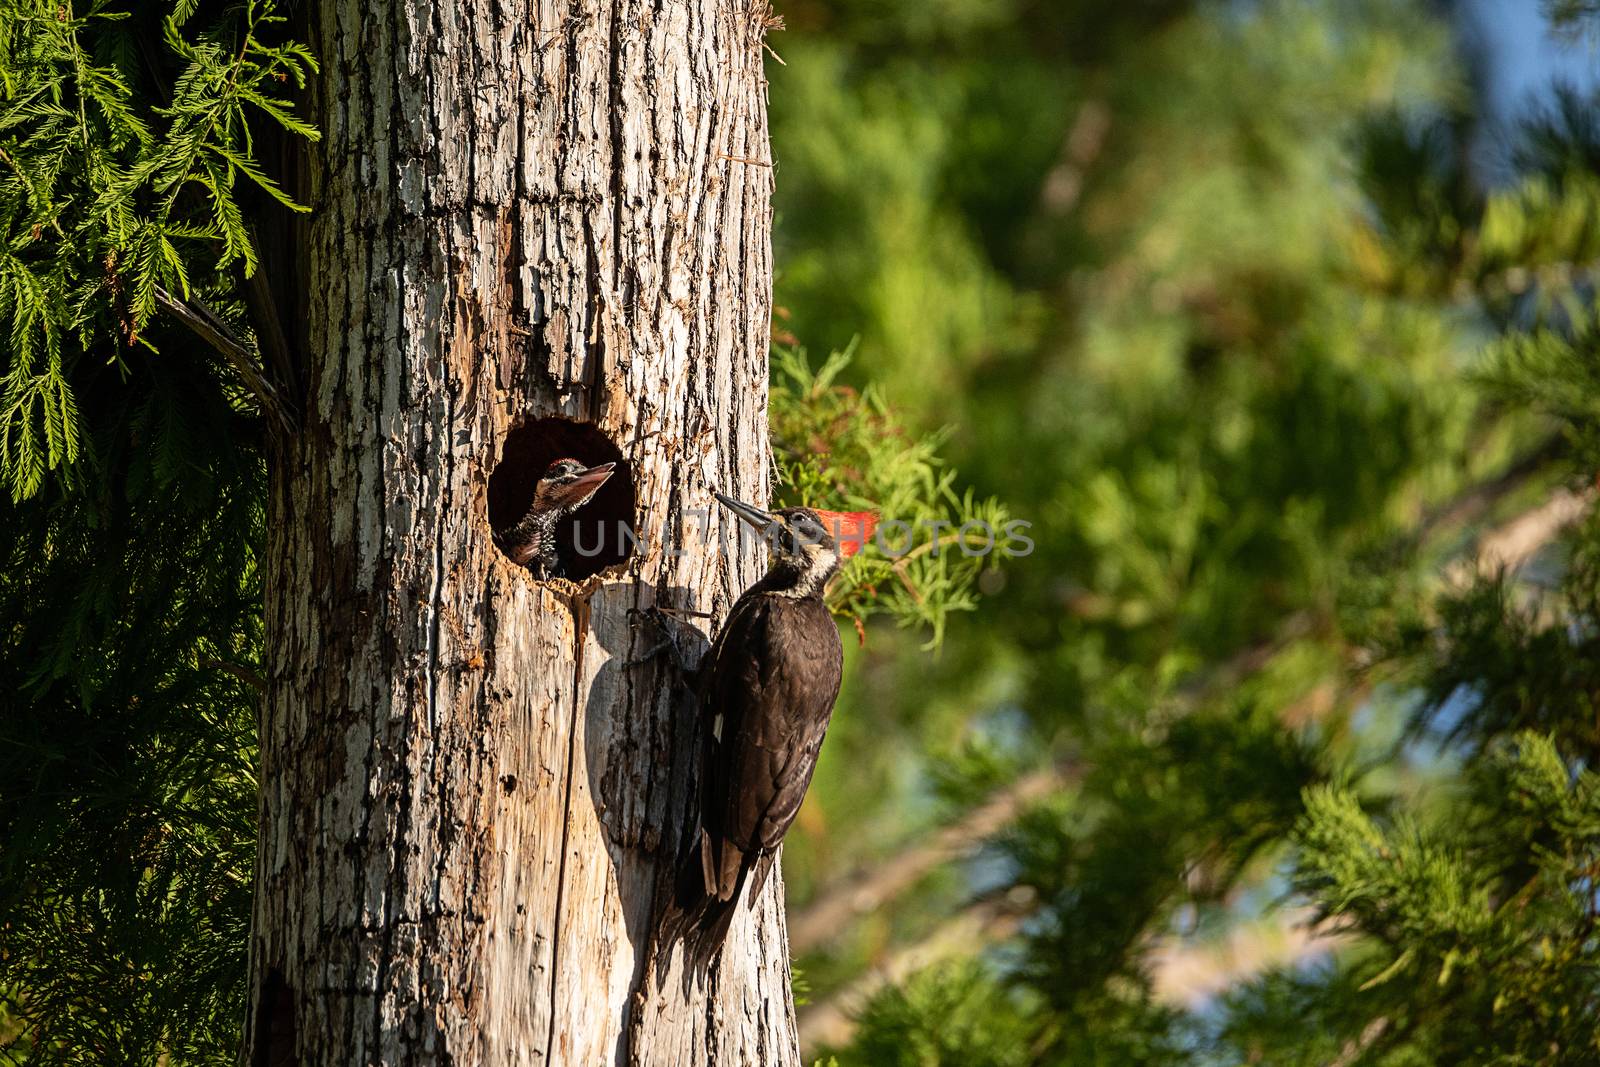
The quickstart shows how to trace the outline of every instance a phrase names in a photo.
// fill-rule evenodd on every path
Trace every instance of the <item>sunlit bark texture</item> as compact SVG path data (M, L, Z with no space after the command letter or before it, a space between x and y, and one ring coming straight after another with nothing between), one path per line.
M722 614L757 571L756 546L724 547L711 489L762 501L768 490L765 398L771 273L762 0L545 0L331 0L312 6L310 35L324 68L314 93L323 138L301 176L313 210L297 253L307 310L289 318L303 350L304 427L279 460L271 501L260 845L248 1059L267 1064L791 1064L797 1058L778 878L737 922L719 965L697 980L665 949L657 967L650 926L687 813L694 727L673 656L642 659L660 635L629 610L660 604ZM536 583L499 554L490 537L491 500L532 493L526 466L558 448L590 463L619 456L627 471L606 488L614 513L635 511L645 543L625 562L579 582ZM596 439L570 427L527 431L492 493L490 479L514 429L554 415L596 427Z

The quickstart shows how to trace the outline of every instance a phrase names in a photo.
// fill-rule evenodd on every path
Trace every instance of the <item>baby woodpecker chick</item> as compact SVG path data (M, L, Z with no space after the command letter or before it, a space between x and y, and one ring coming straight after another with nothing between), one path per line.
M612 474L616 464L610 462L588 467L571 458L561 458L552 462L536 485L533 499L526 513L514 523L494 531L497 543L514 562L527 568L541 580L568 576L571 561L566 558L567 551L557 533L561 523L590 501Z

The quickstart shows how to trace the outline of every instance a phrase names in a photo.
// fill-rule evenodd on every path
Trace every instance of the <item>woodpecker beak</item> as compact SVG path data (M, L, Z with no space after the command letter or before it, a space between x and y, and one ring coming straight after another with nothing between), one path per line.
M559 491L563 501L574 507L587 502L610 477L615 467L615 463L609 462L588 469L571 482L561 487Z
M764 533L779 521L773 515L724 494L713 492L713 496L742 520L758 531Z

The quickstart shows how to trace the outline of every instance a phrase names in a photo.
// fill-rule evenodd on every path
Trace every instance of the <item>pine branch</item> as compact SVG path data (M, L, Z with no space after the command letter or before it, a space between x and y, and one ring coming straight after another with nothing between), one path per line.
M259 692L265 692L265 680L259 672L250 668L237 664L210 657L201 657L197 664L202 668L219 670L241 681Z
M1329 1063L1327 1067L1351 1067L1367 1049L1381 1037L1391 1025L1388 1017L1380 1016L1369 1023L1358 1037L1347 1042L1338 1055Z
M263 365L274 369L276 382L291 383L298 377L278 306L266 269L256 269L245 282L243 294L263 357ZM252 230L252 243L259 247L260 243Z
M1470 488L1428 512L1422 520L1410 541L1421 545L1442 529L1467 524L1482 517L1504 498L1522 487L1551 462L1564 456L1568 451L1564 437L1557 434L1516 460L1498 476Z
M1104 100L1091 97L1080 106L1065 139L1058 159L1042 183L1039 198L1040 209L1045 213L1058 216L1067 214L1079 202L1088 173L1102 154L1110 131L1112 116L1110 109Z
M796 1012L802 1047L839 1047L848 1043L855 1029L854 1015L882 986L900 982L919 970L942 960L975 953L1018 932L1023 921L1037 910L1038 902L1030 889L1014 888L989 895L972 903L940 926L928 937L900 949L837 992Z
M1212 997L1274 968L1304 964L1351 941L1351 935L1331 920L1318 921L1316 909L1305 906L1280 911L1261 921L1232 928L1221 938L1197 943L1193 939L1165 938L1147 953L1152 988L1157 999L1171 1006L1196 1009Z
M1337 950L1352 940L1351 934L1332 920L1319 921L1312 907L1299 907L1280 912L1260 922L1234 929L1220 939L1203 942L1174 938L1160 940L1147 954L1151 987L1158 1001L1173 1007L1195 1009L1208 999L1272 969L1300 965ZM928 938L900 950L842 990L801 1010L798 1017L802 1040L807 1047L840 1047L850 1042L855 1030L854 1014L883 986L905 980L918 970L943 961L978 952L1013 935L1036 910L1039 902L1015 890L1009 894L977 900L936 929Z
M1479 573L1503 570L1509 572L1517 570L1568 526L1580 518L1593 504L1596 494L1593 488L1580 492L1563 489L1541 504L1511 519L1480 539L1472 557L1459 559L1447 569L1445 577L1448 584L1459 587L1467 584Z
M821 891L813 901L789 920L789 942L793 952L810 952L843 927L899 895L945 861L974 850L1014 820L1030 804L1068 785L1079 776L1075 767L1065 766L1035 772L1017 779L956 820L881 865L857 869Z
M269 421L274 424L286 435L292 435L298 426L273 385L256 364L253 354L228 326L198 301L183 301L157 285L155 291L157 304L212 347L235 369L248 389L255 395Z

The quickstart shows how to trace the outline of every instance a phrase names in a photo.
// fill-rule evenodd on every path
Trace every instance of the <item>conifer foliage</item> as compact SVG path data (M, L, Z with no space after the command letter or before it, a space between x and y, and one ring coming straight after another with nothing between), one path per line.
M259 268L256 233L300 210L259 160L258 146L270 137L316 138L288 101L318 69L270 1L162 4L12 0L0 4L0 468L6 486L0 519L0 1059L10 1063L231 1063L239 1045L255 834L255 743L262 590L256 559L262 539L268 426L260 401L269 373L261 367L242 287Z
M1001 501L958 492L958 474L939 455L948 431L917 434L904 424L879 386L856 389L838 380L853 358L847 347L813 371L802 348L776 351L769 412L774 450L779 465L780 503L876 510L888 523L849 563L827 592L834 613L860 626L872 615L883 614L926 633L925 650L940 646L951 613L973 611L978 601L977 584L981 573L1030 548L1025 529L1016 528Z
M1408 742L1460 764L1418 794L1375 789L1357 779L1310 788L1295 833L1294 885L1351 944L1334 966L1315 977L1276 973L1235 997L1226 1043L1251 1056L1271 1055L1275 1062L1313 1062L1271 1011L1295 1000L1320 1019L1319 1039L1351 1063L1585 1064L1600 1058L1600 906L1594 887L1600 868L1600 735L1596 731L1596 694L1600 692L1600 646L1594 633L1600 602L1600 521L1592 513L1565 533L1552 580L1528 582L1491 570L1463 588L1447 587L1432 605L1430 626L1411 629L1388 651L1395 682L1414 684L1419 695ZM1484 357L1489 394L1544 415L1560 427L1571 448L1568 478L1592 483L1600 450L1595 385L1600 345L1586 315L1506 334Z
M49 0L10 0L0 10L0 304L10 321L0 343L5 370L0 385L0 471L14 500L36 494L49 470L69 473L84 451L75 376L83 359L122 362L134 345L154 350L148 327L162 304L205 297L224 304L233 299L238 272L247 277L257 268L257 254L239 185L248 184L288 209L302 210L256 160L254 131L265 124L314 140L317 132L297 115L287 94L303 87L317 63L303 44L276 39L283 21L271 0L252 0L202 15L203 0L181 0L167 12L103 0L78 6Z
M775 142L789 153L779 202L807 223L779 229L790 304L802 321L839 306L838 328L861 334L854 371L923 385L904 415L955 424L952 457L1015 514L1039 521L1039 552L1008 565L1001 590L949 625L940 664L868 661L846 696L818 776L818 812L786 844L791 908L852 916L802 961L809 989L801 1032L842 1064L1582 1064L1600 1061L1596 1030L1596 587L1600 524L1589 518L1600 452L1596 403L1596 95L1570 87L1515 129L1496 128L1456 18L1475 5L1296 0L1217 4L979 3L858 5L820 0L793 14L775 87ZM1043 776L1056 788L1019 801L1012 785ZM1543 6L1577 18L1594 5Z

